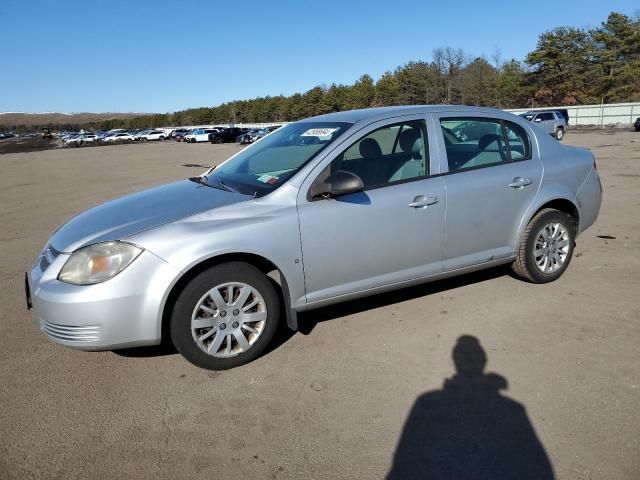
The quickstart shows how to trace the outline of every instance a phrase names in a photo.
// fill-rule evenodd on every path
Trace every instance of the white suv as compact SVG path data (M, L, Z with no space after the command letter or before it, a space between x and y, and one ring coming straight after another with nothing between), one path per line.
M197 129L193 131L184 137L186 142L192 143L201 142L209 142L209 134L213 133L217 133L220 129Z
M139 140L144 141L152 141L156 140L161 141L165 140L166 136L165 137L165 132L160 130L152 130L150 131L139 135Z

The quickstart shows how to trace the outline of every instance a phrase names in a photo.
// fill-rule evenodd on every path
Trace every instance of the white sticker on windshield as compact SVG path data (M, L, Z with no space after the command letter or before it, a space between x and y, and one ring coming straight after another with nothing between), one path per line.
M308 136L323 137L331 135L334 132L338 130L338 128L312 128L303 133L301 136Z

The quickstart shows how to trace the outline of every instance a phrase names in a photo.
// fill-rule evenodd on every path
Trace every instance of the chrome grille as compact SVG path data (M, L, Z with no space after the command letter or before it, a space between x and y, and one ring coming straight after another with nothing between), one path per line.
M39 321L40 329L47 335L55 339L65 341L87 342L91 342L99 340L101 326L76 326L60 325L48 322L41 319Z
M61 253L50 245L48 245L41 255L40 264L40 268L43 272L47 269L60 254Z

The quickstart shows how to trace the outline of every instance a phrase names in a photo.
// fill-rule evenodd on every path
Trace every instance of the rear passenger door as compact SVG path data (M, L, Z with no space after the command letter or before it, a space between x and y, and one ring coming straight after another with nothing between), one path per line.
M448 170L443 176L447 193L444 270L454 270L513 256L520 223L541 182L543 170L538 154L534 151L527 129L513 122L496 119L474 117L474 122L482 122L487 133L474 140L459 140L465 136L451 134L459 125L472 121L469 117L450 117L443 113L437 120L441 131L438 139L441 153L441 169Z

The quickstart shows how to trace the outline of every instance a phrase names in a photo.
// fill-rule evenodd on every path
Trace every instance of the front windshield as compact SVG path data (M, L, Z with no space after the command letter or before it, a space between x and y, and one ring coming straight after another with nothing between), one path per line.
M351 123L335 122L302 122L288 125L277 130L258 142L242 151L236 156L207 175L208 182L213 185L221 184L242 193L259 197L267 194L278 188L350 127Z

